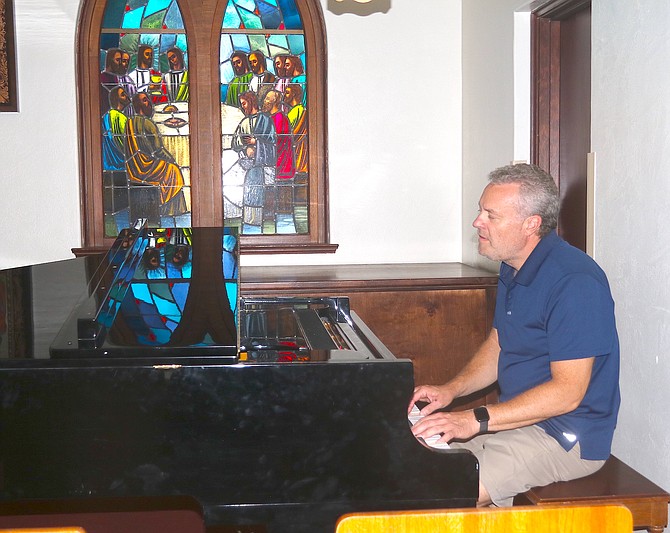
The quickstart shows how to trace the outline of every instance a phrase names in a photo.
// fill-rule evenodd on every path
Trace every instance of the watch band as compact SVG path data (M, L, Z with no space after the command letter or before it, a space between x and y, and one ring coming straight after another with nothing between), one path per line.
M488 431L488 423L490 419L490 416L486 407L480 406L473 410L476 419L480 424L479 433L484 433Z

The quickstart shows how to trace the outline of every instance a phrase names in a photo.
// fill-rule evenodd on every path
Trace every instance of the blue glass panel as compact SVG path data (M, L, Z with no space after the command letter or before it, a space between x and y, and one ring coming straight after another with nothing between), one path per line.
M226 35L222 34L221 36L219 50L220 48L219 55L220 61L227 61L232 54L234 49L230 35Z
M284 17L284 24L286 29L303 29L301 18L297 8L295 4L294 0L277 0Z
M234 76L234 72L230 61L227 61L220 66L220 75L221 83L228 84L232 80Z
M235 313L237 310L237 283L226 283L225 285L231 310L232 309Z
M187 42L186 35L184 34L178 34L177 36L176 34L175 45L178 46L183 52L184 50L184 59L185 63L188 63L187 56Z
M177 283L173 288L173 294L176 303L179 307L181 311L183 311L189 288L188 284L184 283Z
M103 17L102 28L118 28L122 22L126 4L126 0L108 0Z
M173 301L156 296L155 301L156 306L159 313L164 316L174 317L178 317L180 315L180 311Z
M159 11L169 8L173 0L149 0L149 1L146 7L146 16L149 16Z
M266 4L262 2L258 2L258 9L262 23L263 27L269 29L278 29L282 22L282 17L280 11L276 8L272 6Z
M165 24L167 28L172 29L184 29L184 25L183 20L180 10L175 0L171 5L165 18Z
M297 35L293 34L288 36L288 43L290 50L293 55L300 55L302 56L305 52L305 41L303 35ZM301 57L304 65L305 57Z
M263 25L261 19L255 14L247 11L243 9L240 9L240 15L245 29L263 29Z
M131 283L131 288L133 295L136 299L144 302L151 303L152 300L150 292L147 285L142 283Z
M231 36L234 49L243 51L247 52L251 51L248 38L245 34L235 34Z
M130 11L126 12L123 21L122 28L139 28L141 23L144 10L143 7Z
M222 28L227 29L235 29L240 27L241 23L241 19L234 4L231 0L227 5L223 21Z
M161 60L160 68L161 72L165 72L169 69L169 65L164 55L167 50L175 46L176 42L176 35L172 34L167 34L162 36L160 44L160 49L159 53L161 56L160 60ZM163 65L163 61L165 62Z
M266 0L263 2L263 0L260 0L261 3L266 3L271 5L273 6L277 6L277 0Z

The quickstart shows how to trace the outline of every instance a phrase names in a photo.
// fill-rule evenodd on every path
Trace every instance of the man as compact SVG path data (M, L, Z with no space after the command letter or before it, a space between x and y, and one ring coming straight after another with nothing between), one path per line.
M125 154L124 150L125 140L125 133L127 118L126 112L130 105L130 99L124 89L120 86L116 86L109 92L109 100L110 110L102 116L102 144L103 170L108 171L121 171L125 169Z
M290 123L288 117L282 112L283 104L282 94L279 91L272 89L267 94L263 102L262 111L268 115L272 121L276 135L276 179L280 180L293 178L295 171L293 152L293 146Z
M302 104L306 106L307 105L306 78L302 61L299 56L290 55L286 57L284 66L285 74L289 81L288 83L300 85L303 93L303 99Z
M232 54L230 59L233 70L235 76L228 85L225 103L232 106L239 107L240 105L239 96L243 93L249 90L249 84L253 75L249 67L249 61L245 52L237 51Z
M166 87L169 102L188 102L190 93L189 88L189 79L182 50L177 47L173 47L166 51L166 57L169 64L169 71L165 74L165 78L164 82Z
M245 115L235 131L232 142L232 148L238 153L239 163L242 168L246 170L243 195L242 216L244 233L258 233L262 232L263 216L263 209L266 200L265 193L266 184L274 184L274 170L277 161L276 152L276 135L272 121L266 114L260 113L257 94L251 91L246 91L239 96L240 105Z
M159 72L153 68L154 56L154 52L152 46L144 44L138 46L137 59L137 67L129 73L129 75L136 87L138 92L146 92L151 95L151 98L155 105L157 103L167 102L167 96L166 87Z
M302 104L303 98L303 91L299 84L290 84L286 87L283 100L285 105L289 110L287 116L290 124L293 138L296 173L307 173L308 169L307 117L305 106Z
M157 189L160 215L173 217L183 214L188 211L183 189L185 182L180 168L176 163L172 155L163 146L161 135L152 119L153 113L153 104L149 97L146 93L137 93L132 99L135 114L126 124L126 153L128 157L126 164L126 172L131 185L150 185Z
M129 64L129 54L120 48L110 48L106 53L105 64L105 68L100 74L100 80L101 88L100 99L101 111L104 113L109 110L109 94L111 90L118 86L122 87L128 96L131 97L137 92L135 85L127 73Z
M262 52L255 50L249 54L248 59L251 71L253 76L249 83L249 89L255 92L259 96L259 101L263 102L267 93L273 86L276 80L276 76L267 70L267 64L266 59Z
M605 274L590 257L563 241L556 233L559 205L559 194L553 179L539 168L525 164L503 167L492 172L480 200L479 214L473 223L478 232L480 254L501 263L493 329L467 366L444 386L417 386L410 403L429 402L421 411L425 417L413 427L414 435L426 438L441 433L440 441L452 441L451 447L470 449L480 462L480 484L478 505L510 505L514 496L532 487L585 476L598 470L609 456L620 400L618 381L619 371L619 347L614 315L614 305ZM497 380L500 391L500 403L465 411L437 412L457 398L484 388Z

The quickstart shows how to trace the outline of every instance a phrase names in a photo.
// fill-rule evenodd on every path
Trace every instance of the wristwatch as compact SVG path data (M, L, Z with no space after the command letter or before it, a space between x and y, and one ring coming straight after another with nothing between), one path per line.
M490 419L489 413L486 407L481 406L474 409L474 415L476 419L480 424L479 433L484 433L488 431L488 423Z

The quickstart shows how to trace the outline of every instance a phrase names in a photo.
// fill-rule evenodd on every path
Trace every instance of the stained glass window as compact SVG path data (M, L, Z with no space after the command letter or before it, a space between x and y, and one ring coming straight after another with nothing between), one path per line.
M229 0L225 10L221 33L219 56L222 132L222 176L225 225L239 228L242 235L308 234L308 205L309 191L306 48L302 21L294 0Z
M131 227L138 219L145 219L153 227L191 227L191 181L190 177L188 47L181 12L176 0L107 0L99 42L100 78L100 98L103 196L105 237L115 237L122 228Z

